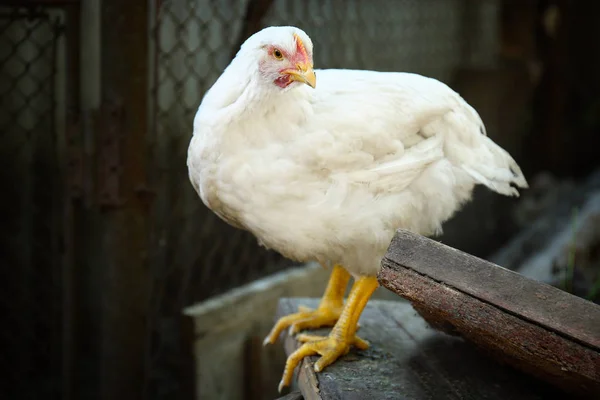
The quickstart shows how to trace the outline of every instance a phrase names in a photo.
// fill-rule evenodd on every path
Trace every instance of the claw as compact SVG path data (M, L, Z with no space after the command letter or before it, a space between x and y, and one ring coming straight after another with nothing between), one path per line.
M295 337L299 342L304 343L315 342L324 340L329 338L325 336L306 334L300 334ZM361 350L366 350L370 347L369 342L355 335L349 342L354 346Z
M280 318L265 339L263 344L273 344L277 339L283 330L289 327L289 333L292 335L302 330L329 326L333 326L339 318L343 307L343 297L350 275L343 267L336 265L333 269L326 290L320 303L316 310L303 306L298 307L298 313L293 314Z
M296 339L304 344L289 356L286 363L282 379L279 385L280 390L291 383L293 372L303 358L317 354L321 355L314 366L314 371L319 372L343 355L347 354L353 345L362 350L369 348L369 343L355 335L359 318L368 300L378 285L377 277L360 277L355 282L349 296L348 301L329 336L325 337L315 335L303 334L297 335ZM303 321L298 321L296 325L301 326Z
M293 335L297 332L307 329L312 329L327 326L333 326L337 321L341 313L341 307L330 307L325 304L314 311L304 306L299 306L299 312L280 318L265 339L262 345L274 344L283 330L289 327L288 334Z
M313 309L302 305L298 306L298 311L302 313L310 313L314 311Z
M280 335L283 330L289 326L294 323L294 321L308 317L309 314L304 312L299 312L299 313L288 315L283 317L279 319L270 332L263 341L263 345L274 344Z
M304 344L288 357L280 385L281 388L290 384L293 376L293 372L297 365L306 357L318 354L322 357L314 364L314 371L319 372L342 356L348 353L352 345L364 350L370 345L364 340L355 336L348 339L332 335L327 337L305 334L301 334L296 337L300 342L304 342Z

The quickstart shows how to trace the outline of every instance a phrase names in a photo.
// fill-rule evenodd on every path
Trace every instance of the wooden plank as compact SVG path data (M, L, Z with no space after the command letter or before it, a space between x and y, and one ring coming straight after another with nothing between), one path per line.
M236 400L261 398L270 400L279 396L277 390L282 366L285 361L285 353L280 346L263 346L262 341L272 327L279 299L284 296L320 296L324 291L330 271L315 263L303 267L291 268L271 275L184 309L184 314L194 320L195 338L194 342L196 399L219 399ZM220 360L216 369L214 359ZM260 391L262 397L257 397Z
M492 304L508 312L519 316L541 326L596 350L600 350L600 306L546 284L535 281L512 271L422 236L403 230L398 230L383 261L383 265L390 269L408 268L445 284L485 302Z
M511 271L426 238L404 231L398 231L382 263L379 280L382 285L411 301L413 305L430 324L443 331L461 336L479 346L498 359L572 393L600 395L600 354L597 349L600 336L600 308L594 304L547 285L531 280Z
M550 398L556 390L511 368L498 363L478 352L475 347L462 339L431 329L408 302L371 300L361 316L359 335L371 343L371 347L365 351L353 350L320 373L314 373L313 366L318 357L308 357L297 367L297 380L295 384L306 400L359 399L485 399L489 400L512 399L516 400ZM279 301L278 316L295 312L300 304L315 308L319 299L292 299L286 298ZM300 345L284 331L284 346L288 355ZM318 329L315 334L327 334L328 329Z
M285 353L280 346L263 346L262 341L272 327L280 298L287 296L302 297L317 297L323 294L331 271L316 263L310 263L305 266L287 269L252 282L205 301L185 308L182 313L193 320L195 326L194 339L195 372L196 399L210 399L245 400L250 398L249 392L255 394L261 392L261 398L271 400L278 396L277 388L285 359ZM398 295L380 287L373 295L373 299L378 298L399 300ZM256 338L260 338L260 346L256 348ZM214 359L220 360L216 369Z
M302 395L299 391L295 391L288 394L278 398L275 400L304 400L303 396Z

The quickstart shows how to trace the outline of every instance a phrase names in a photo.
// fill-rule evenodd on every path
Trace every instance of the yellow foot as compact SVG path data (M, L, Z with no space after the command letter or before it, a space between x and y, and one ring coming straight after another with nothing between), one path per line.
M282 331L289 327L291 335L301 330L328 326L332 326L336 323L340 316L343 308L343 298L346 287L350 278L350 274L340 265L335 265L333 269L326 289L318 308L314 311L306 307L301 306L298 313L293 314L280 318L263 342L264 345L269 344L274 344Z
M357 279L354 284L342 313L328 337L321 337L313 335L298 335L297 339L305 343L293 353L287 359L282 379L279 385L279 391L291 383L294 369L304 357L320 353L321 357L315 364L314 369L319 372L349 351L352 344L362 350L368 348L368 343L355 335L359 318L368 300L378 285L377 278L364 276Z
M279 319L263 342L264 345L269 344L274 344L282 331L289 327L289 334L292 335L302 330L336 325L335 324L340 316L342 310L342 306L330 306L324 303L315 310L302 306L299 307L298 313L288 315Z
M323 336L307 334L300 334L295 337L299 342L306 343L328 340L330 338L327 336ZM355 335L354 338L349 341L350 345L354 345L356 347L361 350L367 350L369 347L369 342Z
M293 372L296 367L302 360L305 357L318 354L322 357L314 364L314 371L319 372L342 356L348 353L352 345L362 350L366 350L369 346L368 342L356 336L345 338L332 333L327 337L313 335L301 334L295 338L301 342L305 342L302 346L289 356L286 363L282 379L279 385L279 391L290 384L293 376Z

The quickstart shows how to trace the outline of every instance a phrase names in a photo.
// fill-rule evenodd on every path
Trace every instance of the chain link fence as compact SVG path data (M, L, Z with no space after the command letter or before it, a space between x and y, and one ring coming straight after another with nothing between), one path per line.
M153 153L157 162L154 182L158 190L157 207L156 248L162 277L174 274L182 277L180 306L203 300L292 264L273 252L260 248L252 235L230 227L219 219L203 205L188 180L186 160L193 118L203 95L229 62L233 43L237 39L232 34L231 24L239 23L244 13L244 1L174 1L164 2L158 9L155 31L155 82L152 93L154 113Z
M0 163L0 185L4 193L0 197L0 207L4 213L0 234L0 314L2 318L0 363L4 366L0 380L0 397L7 399L59 399L61 395L61 271L60 260L61 212L60 187L56 137L56 81L57 49L62 33L63 22L61 18L42 9L31 9L0 7Z

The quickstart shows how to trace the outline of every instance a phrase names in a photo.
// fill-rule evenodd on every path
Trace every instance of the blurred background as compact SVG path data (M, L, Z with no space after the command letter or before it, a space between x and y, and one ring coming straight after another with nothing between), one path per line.
M523 168L531 186L518 201L477 189L473 201L448 223L440 241L598 302L600 259L600 48L600 2L559 0L60 0L0 1L0 162L1 207L4 214L0 228L0 369L0 397L4 399L273 399L284 359L280 347L262 349L260 343L273 322L277 300L280 296L320 296L328 274L316 265L301 266L259 247L252 236L224 224L204 207L188 181L186 159L193 117L205 91L212 85L247 37L264 26L288 24L303 28L315 43L315 68L351 68L414 72L434 77L450 85L480 112L490 137L510 152ZM380 298L401 299L381 291Z

